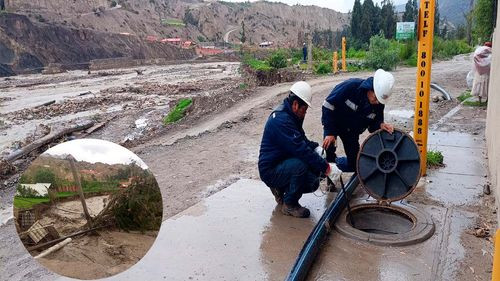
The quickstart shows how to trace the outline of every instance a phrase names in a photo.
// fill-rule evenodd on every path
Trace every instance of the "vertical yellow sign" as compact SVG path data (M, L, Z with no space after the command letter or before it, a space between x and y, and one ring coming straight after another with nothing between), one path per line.
M334 74L338 72L338 54L336 50L333 54L333 72Z
M421 159L421 174L426 175L428 127L429 113L430 90L431 74L432 57L434 29L435 0L421 0L420 3L418 27L418 52L417 75L415 109L414 128L414 138L419 148Z
M346 38L344 37L342 37L342 71L346 72Z

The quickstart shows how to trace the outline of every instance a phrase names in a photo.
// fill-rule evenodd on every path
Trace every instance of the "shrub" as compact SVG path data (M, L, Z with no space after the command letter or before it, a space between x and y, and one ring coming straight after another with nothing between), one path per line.
M256 71L268 71L272 70L272 68L268 63L268 61L265 61L257 59L251 54L246 52L243 56L242 63L243 66L247 66Z
M315 66L315 73L321 75L327 74L332 72L332 66L330 63L326 62L322 62Z
M286 56L284 52L280 50L273 52L267 61L268 61L269 66L270 66L273 68L278 69L287 67L287 60Z
M111 3L111 7L116 7L117 5L117 4L116 0L112 0Z
M169 113L164 119L164 123L167 124L175 122L183 118L185 114L186 109L192 104L192 99L190 98L188 99L181 99L177 104L175 108L169 112Z
M393 70L399 61L399 58L397 50L393 48L391 48L391 44L389 40L385 39L383 35L380 34L375 36L371 37L369 50L366 56L366 66L375 69L381 68L387 70Z
M292 49L291 52L291 61L293 65L297 64L302 61L303 57L302 49Z
M470 90L467 90L464 92L459 96L456 98L461 102L463 102L469 98L472 97L471 92Z
M409 41L404 43L400 43L396 41L394 41L395 47L399 49L399 59L404 62L408 60L413 57L415 57L416 59L418 46L416 41Z
M429 150L427 153L427 166L430 167L443 166L444 156L443 156L441 151L435 151Z
M456 55L469 53L473 51L473 48L467 44L465 40L445 40L436 36L434 40L433 59L449 59Z
M417 57L417 53L415 53L411 55L412 56L405 60L404 59L404 64L408 66L415 67L417 66L418 59Z
M348 49L346 53L346 58L357 59L365 59L366 57L366 51L364 50L357 50L351 47L351 48ZM339 60L341 60L341 56L342 56L341 52L338 52Z

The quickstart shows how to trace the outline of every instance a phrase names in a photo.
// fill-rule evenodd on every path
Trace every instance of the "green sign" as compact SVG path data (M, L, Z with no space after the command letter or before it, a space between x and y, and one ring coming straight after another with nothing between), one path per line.
M396 39L398 40L413 39L415 36L415 23L413 22L397 22L396 35Z

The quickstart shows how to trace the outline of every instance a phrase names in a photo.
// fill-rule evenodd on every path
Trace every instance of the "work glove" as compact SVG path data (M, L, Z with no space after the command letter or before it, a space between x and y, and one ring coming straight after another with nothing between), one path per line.
M313 150L324 159L326 159L326 151L322 148L324 147L318 146Z
M335 181L339 180L340 175L341 177L342 172L337 166L335 163L327 163L329 164L329 168L327 172L327 176L329 177L331 181L335 182Z

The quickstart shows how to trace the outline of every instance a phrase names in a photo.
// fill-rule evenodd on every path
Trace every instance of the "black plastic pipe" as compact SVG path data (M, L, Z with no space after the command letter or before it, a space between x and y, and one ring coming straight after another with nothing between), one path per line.
M331 230L335 222L347 204L347 198L351 198L354 191L359 184L359 180L356 174L354 174L345 187L345 193L341 190L336 198L324 213L316 225L306 241L293 266L288 276L285 280L290 281L301 281L305 279L313 262L328 234Z

